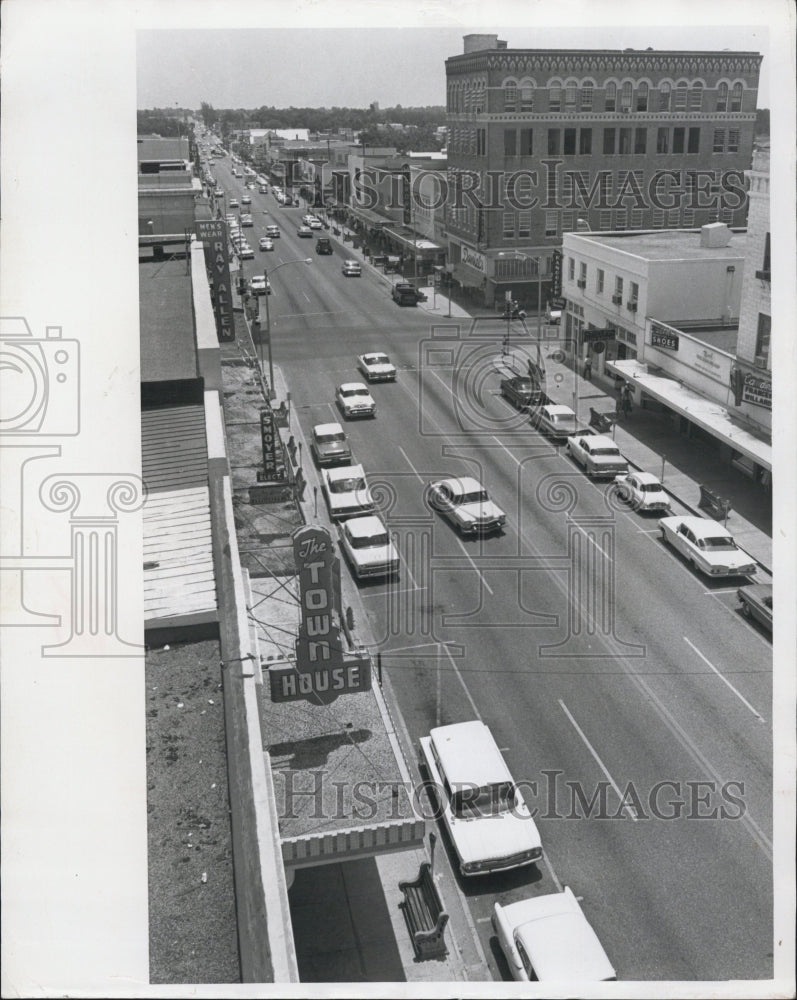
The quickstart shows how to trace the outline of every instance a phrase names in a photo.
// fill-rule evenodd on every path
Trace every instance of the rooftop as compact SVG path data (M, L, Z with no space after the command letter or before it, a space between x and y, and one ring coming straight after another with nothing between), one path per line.
M187 273L185 260L160 260L150 259L139 262L140 331L141 343L141 383L193 379L197 378L197 363L194 337L191 274Z
M641 258L651 260L744 259L747 232L733 232L728 246L701 246L701 230L662 230L658 231L621 233L616 232L570 233L565 236L566 242L575 240L607 247Z

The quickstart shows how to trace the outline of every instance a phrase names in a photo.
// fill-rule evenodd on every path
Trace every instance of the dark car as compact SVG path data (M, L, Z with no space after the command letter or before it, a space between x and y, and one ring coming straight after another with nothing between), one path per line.
M742 614L749 619L753 619L763 626L767 631L772 632L773 612L773 588L771 584L752 584L738 588L737 595L740 601Z
M321 237L316 241L315 248L315 252L320 255L329 255L333 253L333 249L329 238Z
M391 292L393 300L400 305L416 306L418 301L418 296L414 286L406 282L399 282L393 287Z
M529 377L517 376L505 379L500 381L500 392L502 396L520 410L524 410L532 403L538 402L541 396L539 389Z

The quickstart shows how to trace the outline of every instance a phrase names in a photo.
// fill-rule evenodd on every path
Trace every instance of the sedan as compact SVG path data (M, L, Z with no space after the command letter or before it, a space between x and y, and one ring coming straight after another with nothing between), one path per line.
M254 275L250 280L250 288L253 295L262 295L267 293L271 293L270 283L265 275Z
M237 199L234 198L229 200L229 207L232 208L237 208L239 207L239 203Z
M272 239L268 237L261 237L259 240L259 251L274 251L274 244Z
M368 382L383 381L396 381L396 369L386 354L378 352L364 354L358 358L358 368Z
M520 410L526 409L535 397L539 395L539 391L532 380L528 377L522 376L517 376L500 380L500 394L514 406Z
M279 226L274 224L266 225L266 235L272 239L280 237L280 231Z
M506 514L489 499L487 492L479 481L470 477L445 479L431 484L428 489L427 502L432 509L445 517L464 535L473 536L480 533L496 530L502 531L506 521Z
M356 578L390 576L397 577L399 572L399 556L384 524L377 515L356 517L347 520L340 530L340 546L349 562Z
M252 200L250 195L244 195L241 199L241 204L245 206L247 205L251 205Z
M297 235L301 238L312 238L312 231L310 227L305 225L301 225L297 230Z
M746 618L755 620L771 633L773 628L773 588L771 584L749 584L738 589L737 595L741 605L741 612Z
M342 269L343 276L361 276L361 264L355 260L347 260L343 262Z
M332 519L339 520L352 516L372 513L377 506L368 488L362 465L357 464L324 470L322 476L322 486Z
M318 230L323 228L321 220L315 217L314 217L307 223L312 230Z
M344 383L338 387L336 395L337 403L346 418L371 416L376 417L376 405L366 386L361 383Z
M570 407L563 405L548 404L541 407L532 413L531 421L534 426L555 440L563 440L576 432L576 415Z
M314 425L312 432L311 449L318 466L331 465L342 462L348 464L352 464L352 451L343 429L338 422Z
M738 547L729 531L712 520L695 516L671 516L660 519L658 523L663 540L681 553L693 567L711 577L751 575L756 571L757 565L754 559Z
M242 227L253 227L253 217L249 214L242 214L240 223Z
M632 472L628 474L621 474L615 477L616 490L619 498L636 510L641 512L652 511L664 512L670 510L670 498L655 475L644 472Z
M248 243L243 243L238 251L238 256L242 259L254 259L254 252Z

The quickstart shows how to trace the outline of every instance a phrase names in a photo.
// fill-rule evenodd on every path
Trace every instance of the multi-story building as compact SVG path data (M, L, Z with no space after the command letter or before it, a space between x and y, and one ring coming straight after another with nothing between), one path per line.
M448 128L448 228L451 270L460 284L478 289L488 304L509 287L520 301L535 302L538 270L541 266L546 295L550 292L553 252L568 231L689 228L717 221L743 227L746 218L745 173L751 162L761 55L750 51L562 50L511 49L495 35L467 35L463 54L446 60Z
M193 226L198 201L202 195L202 183L194 174L190 157L190 147L188 138L165 138L153 135L141 136L137 140L138 186L138 233L145 236L182 235Z

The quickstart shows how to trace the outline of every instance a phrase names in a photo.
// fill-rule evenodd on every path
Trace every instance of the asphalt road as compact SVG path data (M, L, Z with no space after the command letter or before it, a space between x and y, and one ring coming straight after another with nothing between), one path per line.
M565 453L527 426L498 395L498 380L489 359L499 353L504 325L495 320L460 330L453 320L435 328L422 310L393 305L386 280L365 266L362 278L345 278L340 271L345 249L317 258L313 241L295 236L304 209L282 209L272 196L251 192L255 230L248 230L253 248L267 223L276 222L283 231L276 250L244 264L247 272L312 255L312 267L288 266L273 275L270 306L274 359L283 369L305 436L313 424L339 418L333 390L342 381L358 380L355 357L369 349L385 349L399 369L398 382L371 388L379 410L375 421L348 422L346 429L403 554L401 581L391 588L377 581L359 585L363 608L414 749L432 726L478 717L488 723L537 818L546 856L540 867L459 882L496 979L507 972L491 941L491 905L571 885L622 979L749 979L772 976L772 836L771 645L736 612L735 581L707 581L663 544L653 519L615 507L604 485L591 483ZM450 474L476 474L509 517L500 536L465 542L424 504L424 484ZM225 162L214 164L214 175L238 197L243 189Z

